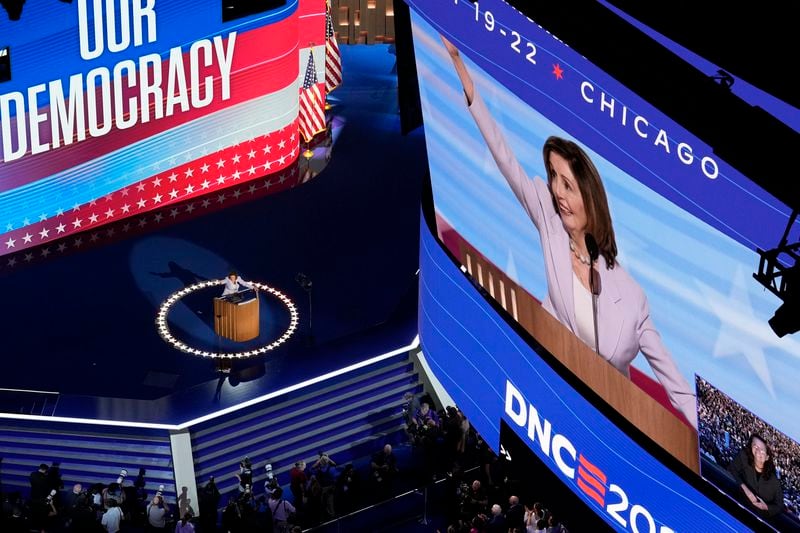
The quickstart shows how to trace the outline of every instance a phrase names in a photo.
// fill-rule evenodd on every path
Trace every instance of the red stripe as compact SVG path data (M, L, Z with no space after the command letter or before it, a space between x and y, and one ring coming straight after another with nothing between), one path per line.
M581 478L577 478L577 483L578 487L588 496L596 502L602 507L604 506L604 498L590 487L583 482Z
M122 148L130 144L188 122L195 119L286 87L295 82L299 71L298 53L295 49L298 38L298 23L295 15L280 22L242 34L237 34L231 76L231 98L223 102L220 97L221 81L216 79L214 85L215 100L207 107L177 113L170 117L154 120L152 114L149 122L124 130L113 130L107 135L97 138L89 138L79 143L49 151L34 157L27 155L21 159L0 165L0 191L12 189L37 180ZM166 85L168 62L162 58L162 85ZM183 54L185 68L188 73L189 57L187 52ZM42 134L42 142L49 140L49 122L46 137ZM266 64L258 64L277 57L281 58Z
M591 473L605 485L607 481L607 477L604 472L597 467L591 463L580 453L578 458L581 465L582 466Z
M44 221L38 222L0 235L0 255L12 254L35 246L44 245L73 234L100 227L121 219L137 216L166 206L261 177L266 174L278 171L291 165L299 155L299 139L297 135L297 123L293 122L282 129L179 165L171 169L149 175L149 169L143 169L145 178L136 183L80 206L77 210L69 209Z
M578 468L578 474L580 478L597 490L597 492L603 495L605 494L605 486L603 485L585 469L579 465Z

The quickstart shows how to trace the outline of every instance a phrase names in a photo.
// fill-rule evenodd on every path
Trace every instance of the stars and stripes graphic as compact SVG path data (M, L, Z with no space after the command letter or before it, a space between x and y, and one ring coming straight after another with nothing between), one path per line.
M192 159L187 155L183 163L149 176L116 191L98 197L84 204L62 207L52 214L43 213L38 221L32 221L20 228L16 228L9 222L0 242L0 256L14 254L35 247L43 247L40 252L29 251L18 259L12 256L6 261L10 267L19 261L28 262L40 254L45 257L55 251L64 252L63 245L49 247L53 242L75 235L66 246L78 246L88 241L93 242L103 236L108 228L101 232L96 229L129 218L129 224L137 227L153 221L159 222L159 210L164 208L161 218L171 216L176 204L203 198L213 192L218 193L207 201L223 204L228 197L238 198L244 190L249 193L252 186L270 193L288 186L288 181L295 175L281 172L295 164L299 156L299 143L296 121L271 133L237 141L234 145ZM152 169L148 167L135 170L146 176ZM82 237L79 233L88 232L96 237Z
M330 4L329 0L326 5L326 50L325 73L326 92L329 93L342 83L342 74L341 55L334 31Z
M305 73L303 85L300 90L299 103L299 130L305 142L309 142L316 134L326 130L326 123L324 109L324 98L317 79L316 69L312 50L309 50L309 57Z

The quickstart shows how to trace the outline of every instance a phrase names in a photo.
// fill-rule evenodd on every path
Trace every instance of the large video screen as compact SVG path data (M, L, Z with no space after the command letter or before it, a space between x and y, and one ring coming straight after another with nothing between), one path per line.
M715 154L710 147L513 8L500 1L410 2L429 158L437 237L481 291L551 353L564 346L569 348L553 355L630 423L621 428L638 428L645 401L629 405L612 399L628 386L642 391L686 430L669 423L644 432L685 466L699 474L697 459L677 448L697 450L695 374L702 375L751 412L796 441L800 436L800 423L795 415L800 398L796 385L800 341L789 333L780 338L767 323L783 302L752 277L759 266L759 251L774 248L789 225L791 210ZM453 372L463 360L428 354L441 372Z
M287 168L297 160L300 139L297 130L299 76L314 46L324 53L325 4L323 0L297 0L262 2L257 10L252 3L229 0L103 2L99 0L79 0L71 2L9 2L0 15L0 249L0 255L10 254L122 218L133 216ZM321 54L316 61L318 80L324 80L324 60Z

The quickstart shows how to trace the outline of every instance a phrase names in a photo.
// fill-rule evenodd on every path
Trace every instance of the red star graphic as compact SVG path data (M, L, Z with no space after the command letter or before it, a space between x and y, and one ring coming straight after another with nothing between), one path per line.
M552 66L554 67L552 72L555 76L557 80L563 79L563 75L564 71L560 66L560 64L556 64Z

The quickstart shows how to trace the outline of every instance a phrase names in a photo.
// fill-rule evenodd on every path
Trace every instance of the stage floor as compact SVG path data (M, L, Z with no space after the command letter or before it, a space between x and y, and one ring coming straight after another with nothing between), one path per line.
M387 46L342 46L345 81L331 96L337 127L329 165L315 178L290 190L258 198L102 246L1 272L0 284L6 303L0 328L3 341L0 388L54 391L60 393L54 414L61 416L177 423L325 373L410 343L416 334L416 284L420 181L427 169L423 132L401 136L394 59ZM237 362L228 379L219 383L213 361L177 351L159 337L154 320L159 306L169 294L197 280L223 278L230 270L278 289L292 299L300 312L301 329L284 345L262 356ZM212 301L214 288L183 300L170 315L171 326L183 339L213 347ZM286 324L278 303L263 302L261 340L275 336ZM294 279L301 271L313 280L311 316L308 295ZM0 409L18 411L25 408L1 400ZM309 341L309 318L313 319L313 343Z

